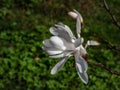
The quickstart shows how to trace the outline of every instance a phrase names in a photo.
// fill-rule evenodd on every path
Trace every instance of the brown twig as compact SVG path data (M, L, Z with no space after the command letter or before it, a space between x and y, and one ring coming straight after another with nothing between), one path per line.
M106 4L106 0L104 0L104 7L108 13L111 17L113 21L114 25L116 25L120 30L120 25L117 20L116 18L112 13L107 3Z
M120 72L114 71L106 67L104 64L100 63L95 63L88 61L87 61L90 65L99 67L107 71L112 74L119 76L120 76Z

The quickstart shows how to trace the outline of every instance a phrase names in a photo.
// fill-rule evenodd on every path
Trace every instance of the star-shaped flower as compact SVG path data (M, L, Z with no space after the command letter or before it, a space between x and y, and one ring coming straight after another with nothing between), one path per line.
M82 45L84 41L84 39L80 36L81 32L81 28L83 23L83 19L79 12L75 10L73 11L72 11L68 13L72 18L76 19L76 27L77 37L79 38L76 38L73 34L71 30L68 26L63 24L64 23L59 23L54 26L56 27L51 27L50 30L50 32L53 36L49 39L43 41L44 46L42 47L44 51L48 53L51 58L61 58L61 60L55 65L51 71L51 74L55 74L59 71L60 71L62 67L63 67L65 63L68 59L69 57L74 56L75 58L75 63L77 71L78 74L82 81L86 84L88 83L88 76L86 72L88 67L88 65L85 59L84 58L87 54L86 48L90 45L98 45L100 44L96 41L92 40L88 40L86 45L85 46L84 48L83 45Z

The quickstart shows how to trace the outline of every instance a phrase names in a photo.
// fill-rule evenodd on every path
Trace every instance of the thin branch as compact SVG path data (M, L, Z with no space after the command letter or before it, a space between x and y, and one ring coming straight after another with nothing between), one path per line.
M120 72L114 71L106 67L104 64L100 63L95 63L88 61L87 61L90 65L99 67L107 71L112 74L119 76L120 76Z
M115 50L120 51L120 46L116 46L111 44L111 43L104 39L100 38L98 38L102 40L100 41L107 45L109 46L105 47L110 50L114 50L117 51Z
M120 25L116 18L112 13L107 3L106 4L106 0L104 0L104 7L108 13L111 17L112 19L114 24L120 29Z
M109 41L104 39L100 34L94 33L94 36L98 37L100 41L100 43L106 44L108 46L106 48L111 50L115 50L120 51L120 46L112 45Z

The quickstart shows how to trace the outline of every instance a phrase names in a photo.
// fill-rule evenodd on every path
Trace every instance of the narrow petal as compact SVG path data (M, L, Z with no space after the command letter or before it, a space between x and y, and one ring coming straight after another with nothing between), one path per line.
M80 37L81 29L81 22L79 17L77 17L76 29L77 31L78 39Z
M63 51L53 47L49 47L49 48L44 46L42 47L44 51L45 51L50 55L54 55L62 53Z
M56 36L60 34L57 32L57 28L53 27L49 27L51 28L49 29L51 34L56 35Z
M80 20L82 25L83 22L83 20L82 16L78 11L74 9L74 11L77 15L77 18L78 16Z
M77 64L77 66L82 68L81 69L80 71L83 71L81 73L86 71L88 67L88 65L86 61L83 59L85 58L83 58L79 55L75 55L76 66Z
M82 73L77 72L79 73L78 74L82 81L86 84L88 83L88 76L86 72Z
M78 11L74 10L74 11L77 15L77 18L76 29L78 37L80 37L81 29L82 26L81 26L83 23L83 19L81 15Z
M88 40L86 46L85 44L85 48L86 48L91 45L99 45L101 44L97 41L93 40Z
M51 55L48 57L55 58L60 58L65 57L65 53L59 53L61 54Z
M62 58L61 62L60 60L53 68L52 67L51 74L55 74L59 71L62 69L60 68L62 68L69 57L70 56L65 56L67 57Z
M71 42L75 39L76 39L71 30L67 25L63 25L65 26L58 24L54 25L56 26L58 30L55 30L58 32L58 36L63 38L69 42Z
M88 41L88 45L99 45L100 43L98 41L90 40Z
M78 74L82 81L86 84L88 81L88 77L86 73L86 71L88 67L87 63L79 54L79 53L78 51L75 55L75 59L76 67Z
M71 39L75 39L75 37L72 32L70 28L66 25L65 24L65 28L69 35L70 35Z

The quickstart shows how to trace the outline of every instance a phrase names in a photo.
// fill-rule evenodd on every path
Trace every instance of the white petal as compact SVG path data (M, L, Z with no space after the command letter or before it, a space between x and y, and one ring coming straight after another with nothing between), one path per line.
M78 16L80 18L81 23L83 23L83 19L81 15L77 10L74 9L73 11L68 12L68 15L71 16L72 18L77 19ZM73 12L74 11L74 12Z
M68 12L68 15L75 19L76 19L78 15L74 12L70 11L72 12Z
M88 67L87 63L80 55L78 51L75 55L75 58L76 68L79 76L84 83L87 84L88 80L88 75L87 77L86 71Z
M86 72L82 73L77 72L79 73L78 74L82 81L86 84L88 83L88 76Z
M81 14L76 10L74 8L74 12L77 14L77 18L78 16L81 22L82 23L83 23L83 19Z
M78 63L76 63L76 64L78 68L80 73L84 72L82 70L82 69L81 65Z
M85 59L81 57L79 53L78 55L76 52L75 56L75 60L77 67L78 67L82 66L81 67L82 70L79 71L85 72L87 70L88 66L87 62L84 60ZM79 64L80 66L78 66Z
M50 28L50 31L53 35L60 36L61 35L61 32L66 33L66 30L68 34L70 34L73 37L72 31L70 29L67 25L64 25L63 23L60 22L58 24L55 25L56 27L52 27ZM56 27L57 27L57 28Z
M60 68L62 68L69 57L70 56L67 56L65 57L54 66L51 71L51 74L55 74L59 71L62 69Z
M100 43L96 41L92 40L90 40L89 42L88 40L88 45L99 45Z
M66 48L64 44L64 43L60 37L54 36L50 38L51 43L57 48L60 49L65 50Z
M51 51L47 50L46 52L50 55L54 55L62 53L62 51Z
M43 43L46 47L50 47L53 46L50 41L51 40L47 39L43 41Z
M62 54L52 55L48 57L55 58L61 58L65 56L65 54L64 53L60 53Z
M59 29L57 30L56 31L60 34L58 36L63 38L69 42L72 42L72 39L76 39L72 32L70 28L66 25L63 26L63 25L56 24L55 26Z
M70 35L71 39L76 39L71 30L66 24L65 27L65 28L69 35Z
M81 22L79 17L77 17L76 29L77 31L78 37L81 37L79 35L81 32Z
M57 31L57 28L53 27L50 27L50 33L57 36L58 35L59 35Z
M76 26L76 30L78 38L80 38L81 28L83 26L81 26L83 23L83 19L81 15L78 11L74 10L74 11L77 15L76 20L77 18Z
M76 38L74 45L75 43L75 47L77 47L81 45L83 43L84 39L82 38L78 38L77 40Z
M74 44L69 42L64 39L62 39L66 48L66 50L75 50L75 48Z
M63 52L61 51L48 51L46 52L50 55L59 54Z
M85 42L84 41L84 38L81 37L81 43Z
M85 48L86 48L91 45L99 45L101 44L97 41L93 40L88 40L86 46L85 44Z
M42 49L46 51L49 55L53 55L60 54L64 51L62 51L56 48L52 47L44 47L43 45Z

